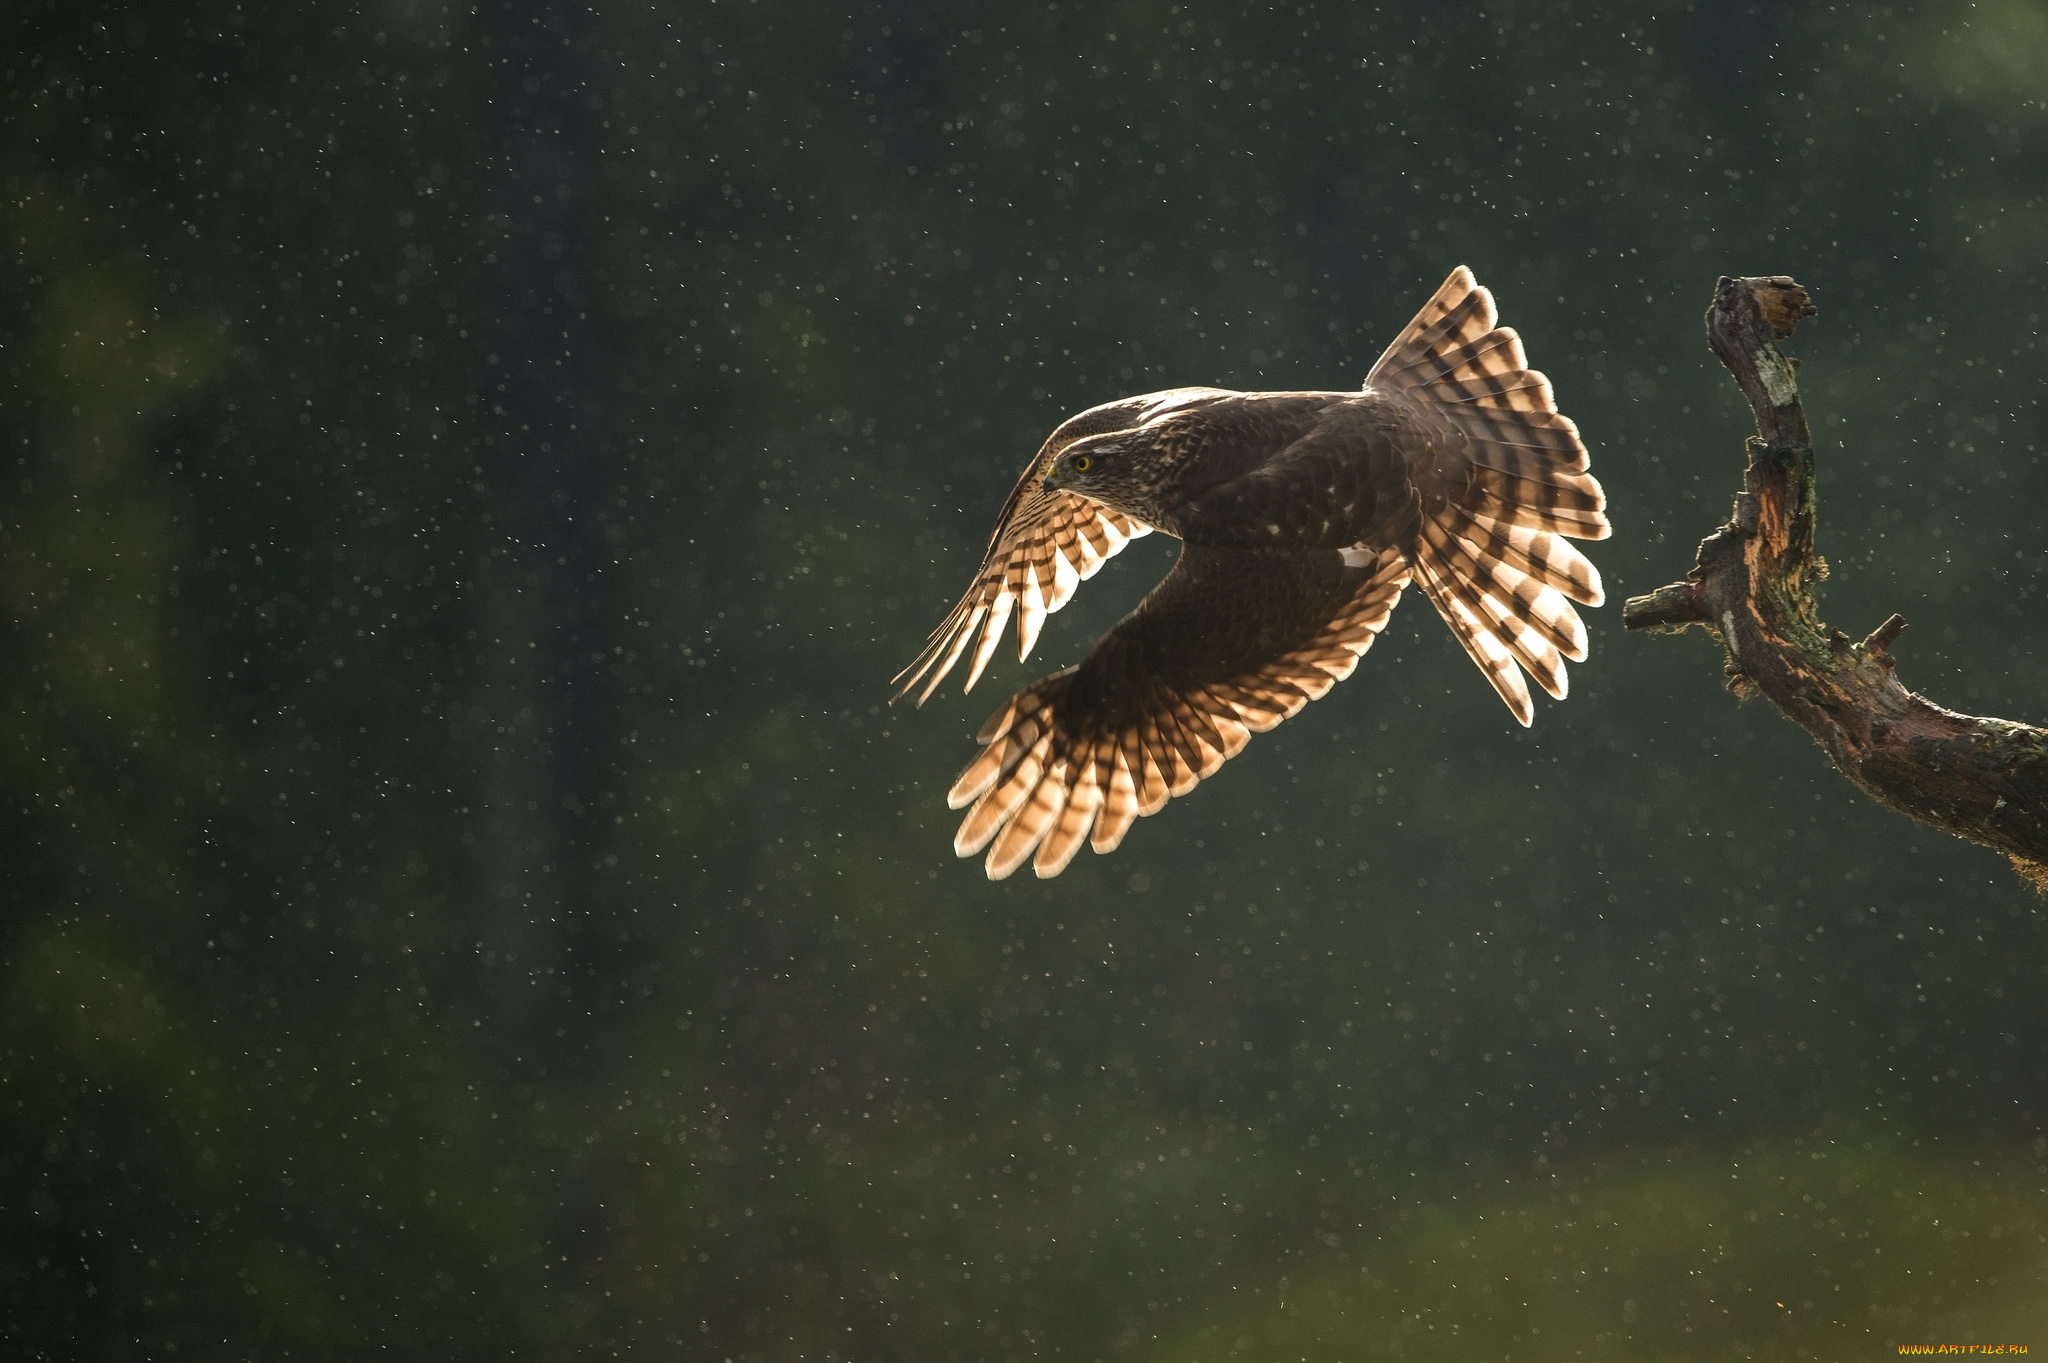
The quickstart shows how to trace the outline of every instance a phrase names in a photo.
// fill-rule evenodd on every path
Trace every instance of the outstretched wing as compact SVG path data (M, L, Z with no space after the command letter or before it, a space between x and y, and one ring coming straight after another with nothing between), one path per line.
M1098 854L1117 847L1136 817L1157 812L1171 795L1184 794L1242 748L1251 733L1267 731L1349 675L1386 622L1410 574L1400 552L1388 550L1365 567L1349 567L1336 550L1308 553L1187 546L1172 572L1134 612L1103 638L1078 667L1038 681L992 716L977 736L985 748L948 793L949 806L972 805L955 837L955 853L968 857L992 842L985 865L991 880L1007 877L1035 852L1034 869L1041 878L1059 874L1089 836Z
M1152 532L1150 528L1074 492L1042 490L1043 464L1035 460L1012 496L1010 511L999 524L973 585L932 635L916 660L895 678L895 700L929 677L916 699L920 706L974 643L965 689L972 689L996 649L1006 623L1015 615L1019 658L1027 657L1047 615L1065 605L1078 586L1130 540Z
M971 689L992 657L1006 623L1015 615L1019 660L1029 655L1047 615L1067 604L1077 586L1129 542L1153 529L1074 492L1044 490L1041 480L1064 447L1083 437L1131 428L1161 415L1227 396L1222 390L1191 388L1162 391L1098 406L1072 417L1056 430L1024 470L1003 509L973 585L933 633L916 660L893 679L895 701L925 680L916 702L921 705L973 643L974 649L964 689Z

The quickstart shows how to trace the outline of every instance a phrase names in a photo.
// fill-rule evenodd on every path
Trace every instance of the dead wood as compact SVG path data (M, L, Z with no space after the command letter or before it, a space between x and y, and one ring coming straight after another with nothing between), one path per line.
M1796 382L1797 362L1776 346L1816 310L1803 289L1787 276L1720 278L1706 319L1709 344L1749 400L1759 432L1746 442L1748 465L1733 516L1702 541L1688 577L1623 604L1624 627L1656 631L1703 625L1723 644L1731 689L1754 689L1815 738L1846 777L1879 803L1935 828L2006 853L2037 886L2048 885L2048 731L2028 724L1951 712L1908 690L1897 678L1890 649L1907 623L1895 613L1858 643L1821 623L1812 589L1826 571L1815 553L1814 453Z

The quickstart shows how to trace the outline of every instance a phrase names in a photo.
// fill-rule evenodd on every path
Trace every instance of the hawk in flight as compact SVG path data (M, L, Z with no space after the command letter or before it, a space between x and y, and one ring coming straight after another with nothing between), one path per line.
M1030 462L1005 504L974 583L897 680L897 698L923 682L919 705L971 648L966 687L974 686L1014 616L1020 659L1028 655L1046 618L1127 541L1158 529L1183 541L1170 574L1076 666L1033 683L998 710L977 734L983 750L950 789L950 807L970 806L954 841L963 858L988 846L987 875L1004 879L1030 858L1040 878L1059 874L1087 839L1099 854L1117 847L1137 816L1151 814L1354 670L1410 582L1419 586L1522 725L1534 717L1524 671L1556 699L1566 696L1565 660L1586 658L1586 632L1571 603L1602 604L1599 573L1564 537L1595 540L1608 536L1605 501L1573 422L1557 411L1548 379L1528 366L1517 333L1497 325L1493 297L1458 267L1370 370L1362 391L1245 393L1209 388L1177 388L1100 405L1064 421Z

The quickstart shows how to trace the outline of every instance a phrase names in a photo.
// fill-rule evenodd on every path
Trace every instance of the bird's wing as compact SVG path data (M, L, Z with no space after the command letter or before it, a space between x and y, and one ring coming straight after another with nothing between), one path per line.
M895 701L924 681L916 703L921 704L974 644L964 689L972 689L994 652L1006 623L1015 615L1019 660L1029 655L1047 615L1066 604L1078 585L1131 540L1149 534L1153 528L1076 493L1044 489L1041 482L1063 448L1082 437L1126 429L1169 413L1201 405L1228 394L1214 389L1177 389L1130 398L1092 408L1062 423L1022 472L1000 515L973 584L932 634L918 657L892 680Z
M1300 553L1187 545L1174 569L1134 612L1105 636L1078 667L1041 680L1016 696L985 723L977 737L985 747L948 793L952 808L972 804L955 838L955 853L968 857L990 843L986 866L991 879L1005 878L1030 857L1040 878L1057 875L1089 837L1098 854L1118 845L1136 817L1157 812L1171 795L1183 794L1241 749L1251 733L1269 730L1350 673L1384 625L1410 576L1400 552L1389 550L1364 567L1347 567L1339 551Z
M1047 615L1065 605L1078 586L1130 540L1150 533L1152 528L1076 493L1042 489L1043 467L1035 460L1013 493L972 586L934 632L915 661L894 679L898 699L930 674L916 700L920 706L974 643L964 690L972 688L995 651L1006 623L1015 615L1019 659L1028 656Z

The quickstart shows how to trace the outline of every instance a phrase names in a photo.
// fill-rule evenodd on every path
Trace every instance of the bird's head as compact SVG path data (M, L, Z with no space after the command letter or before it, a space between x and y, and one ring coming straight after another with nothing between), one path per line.
M1150 490L1149 472L1140 447L1146 443L1133 432L1125 431L1084 438L1065 447L1048 465L1043 485L1047 491L1067 490L1113 506L1121 506L1140 493Z

